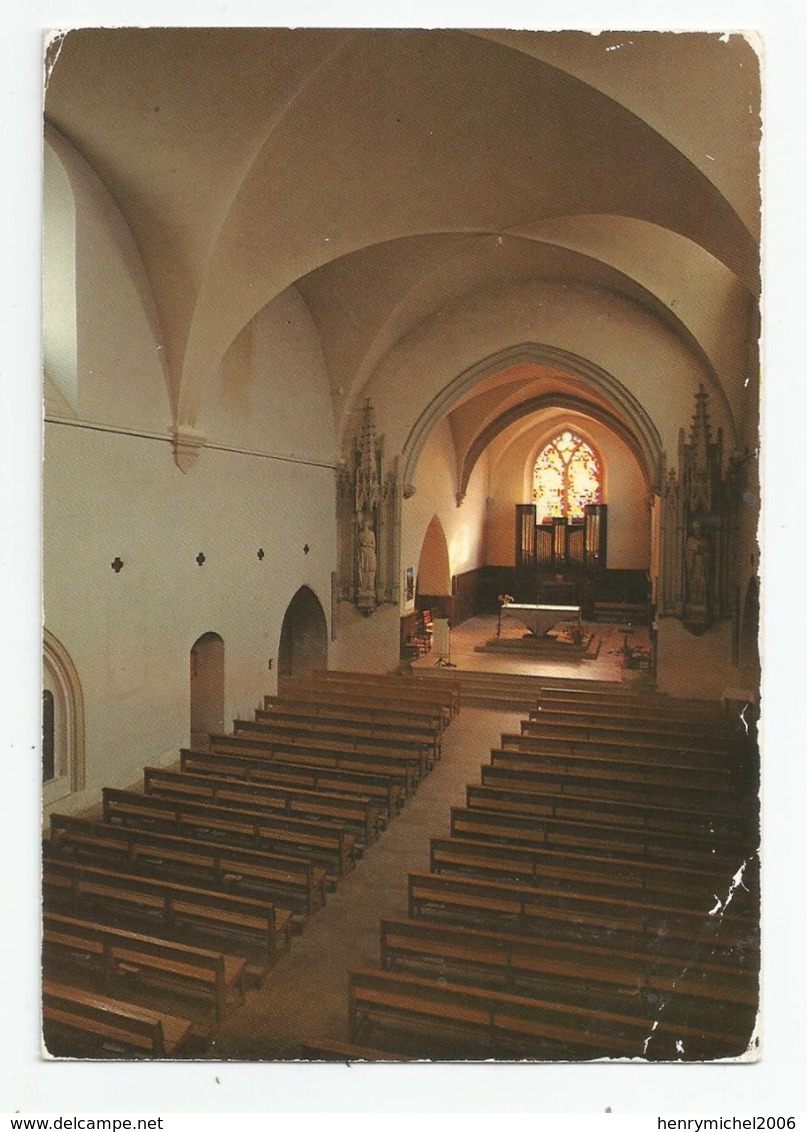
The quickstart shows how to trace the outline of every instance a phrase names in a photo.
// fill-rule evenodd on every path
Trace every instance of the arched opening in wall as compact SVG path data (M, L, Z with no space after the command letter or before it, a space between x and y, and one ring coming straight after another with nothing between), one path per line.
M221 733L224 729L225 692L224 688L225 672L225 650L223 638L215 632L207 632L198 638L190 650L190 744L193 749L206 750L209 745L210 733Z
M46 401L55 402L50 406L55 412L78 409L77 321L76 316L76 208L72 188L64 167L51 146L46 143L44 150L43 196L44 200L42 237L43 241L42 326L43 358Z
M296 593L289 604L282 623L278 656L278 673L280 678L303 676L328 667L328 634L326 618L319 600L309 587L303 586Z
M435 515L430 522L423 539L418 563L416 584L417 594L417 608L422 609L429 609L441 615L447 612L443 599L451 595L451 578L449 554L446 537L441 523Z
M84 785L84 717L83 696L77 671L67 650L49 631L45 629L43 645L42 762L43 802L48 805L82 789Z

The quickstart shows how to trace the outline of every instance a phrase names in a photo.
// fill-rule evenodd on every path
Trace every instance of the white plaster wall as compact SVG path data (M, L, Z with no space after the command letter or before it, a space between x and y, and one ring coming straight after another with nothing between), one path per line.
M448 423L444 419L433 429L421 454L414 482L415 494L402 502L402 532L401 539L402 569L410 565L417 567L424 538L431 519L436 515L442 525L448 548L450 572L452 576L477 568L485 563L487 494L487 461L484 456L478 463L471 478L465 499L458 508L456 500L456 465L454 443Z
M647 488L636 458L624 442L607 428L590 419L580 422L570 415L567 426L579 432L592 442L602 458L605 470L604 501L608 506L607 566L613 569L647 569L650 562L650 509ZM515 503L531 502L532 470L539 447L564 427L559 419L550 429L544 424L522 433L503 449L491 473L490 488L491 499L488 534L488 563L498 565L515 565Z
M52 424L47 427L44 472L44 584L46 624L68 650L81 677L86 713L86 791L59 806L73 810L95 799L102 785L124 785L138 778L143 764L167 760L189 739L189 652L195 640L206 631L218 632L225 641L225 721L252 710L276 685L276 660L283 614L300 584L311 586L330 619L330 574L334 563L333 474L330 470L248 457L236 453L207 451L187 476L174 465L168 443ZM116 555L125 563L118 575L110 567ZM207 559L201 567L194 559L201 550Z

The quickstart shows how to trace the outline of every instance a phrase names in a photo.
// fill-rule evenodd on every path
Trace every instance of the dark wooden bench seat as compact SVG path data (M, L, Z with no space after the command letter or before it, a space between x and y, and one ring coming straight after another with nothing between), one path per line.
M463 807L451 807L450 836L469 839L599 853L604 855L669 863L672 859L684 865L696 867L709 856L725 867L725 877L730 878L748 854L743 848L728 846L716 839L712 841L687 835L682 837L665 831L623 828L588 820L546 817L542 818Z
M104 821L137 825L141 828L154 827L179 834L201 835L206 840L218 837L235 844L304 857L324 867L330 877L339 878L354 865L355 835L335 824L322 821L311 821L253 810L237 809L188 801L178 801L109 788L102 790Z
M544 847L508 845L504 842L491 842L452 837L430 839L430 871L504 880L524 884L540 883L555 868L563 868L569 881L577 877L584 883L602 881L619 887L622 893L647 892L685 896L702 906L715 890L725 883L725 867L717 867L709 858L698 868L674 864L600 855L596 853L572 852ZM756 868L748 871L756 877ZM749 886L750 876L744 882Z
M304 858L233 846L139 828L135 826L90 821L65 815L51 815L51 839L46 846L46 851L75 859L84 859L128 871L138 871L161 877L173 877L228 891L271 898L293 911L297 919L303 919L324 905L326 870Z
M383 1033L398 1028L415 1033L424 1057L518 1058L545 1060L620 1057L642 1057L649 1044L646 1023L639 1018L487 989L362 968L349 972L349 1011L351 1039L364 1040L380 1027ZM685 1035L684 1058L735 1056L745 1051L745 1043L735 1035L694 1028ZM668 1027L662 1022L657 1028L659 1047ZM679 1026L673 1032L680 1038L684 1030Z
M695 767L679 763L670 755L644 760L635 754L625 755L602 754L595 751L571 753L546 749L533 739L518 737L507 737L509 746L491 749L491 765L522 771L545 770L553 772L575 774L588 772L611 775L616 779L628 781L630 776L662 785L673 785L684 780L693 787L730 794L734 783L730 769L712 766L705 762L702 766Z
M413 700L417 703L429 703L447 707L452 717L459 712L461 704L461 684L457 677L413 672L406 675L390 675L338 670L317 670L312 675L313 680L352 687L358 685L361 689L379 688L400 702Z
M333 689L327 685L308 687L298 686L293 697L264 696L264 707L256 712L256 719L268 717L289 717L317 719L331 723L347 723L370 733L405 732L439 747L440 737L446 725L439 708L430 705L402 704L400 700L390 699L381 703L366 699L362 691L348 692Z
M469 784L466 788L466 808L483 809L509 814L576 820L591 820L601 824L611 824L621 829L635 829L667 832L678 836L708 841L710 845L742 846L748 831L747 822L743 822L738 815L675 807L648 800L627 801L589 793L583 788L567 792L537 791L514 784L508 786Z
M299 1059L309 1061L338 1062L342 1063L361 1062L410 1062L412 1058L397 1054L387 1052L379 1048L343 1041L321 1038L302 1042L299 1049Z
M159 934L205 946L225 944L222 949L245 958L261 973L267 963L289 947L292 912L269 901L103 868L83 862L46 857L43 863L43 888L48 909L72 914L78 909L83 917L103 908L105 923L108 916L116 916L115 924L143 932L149 927L160 926Z
M595 600L593 604L593 620L628 622L647 625L649 617L648 607L647 603Z
M42 988L44 1040L51 1054L60 1055L62 1042L66 1039L71 1045L70 1052L74 1052L76 1040L99 1056L119 1057L138 1056L154 1058L174 1056L186 1044L191 1032L191 1021L168 1014L139 1007L111 998L52 981L45 980Z
M537 707L531 708L529 717L532 721L547 720L553 723L567 723L596 728L623 728L629 735L636 731L642 734L690 737L696 733L699 741L707 741L716 746L730 746L733 735L724 721L703 720L680 714L672 715L662 712L655 712L649 707L642 710L622 704L613 706L601 704L591 705L570 704L565 701L551 700L542 700Z
M104 868L83 862L46 858L43 868L43 885L46 907L50 910L73 916L96 919L108 925L212 950L219 950L246 959L248 976L260 981L276 958L289 947L291 912L267 900L249 898Z
M683 717L690 720L724 725L723 706L715 701L705 700L681 699L655 692L643 693L632 692L617 683L608 687L601 686L583 687L551 686L541 685L537 707L548 702L572 705L585 709L600 707L610 711L618 711L626 716L634 712L640 715L648 712L674 718Z
M242 958L125 930L45 910L43 917L43 957L47 963L49 957L90 967L103 978L105 994L114 995L116 986L124 979L133 977L147 985L167 986L200 996L211 1003L216 1020L220 1021L244 1001L246 992L246 961Z
M743 806L743 799L736 794L691 783L680 774L667 771L658 774L650 767L622 767L617 774L612 768L594 768L568 760L559 767L553 767L550 759L530 767L518 769L493 764L481 766L482 785L505 788L511 787L543 793L576 795L583 792L590 797L603 797L624 801L662 800L674 806L704 812L727 813Z
M184 749L180 753L180 766L183 773L209 775L251 782L285 784L319 791L323 793L351 794L375 803L384 817L391 818L399 812L403 804L402 784L392 775L376 775L366 772L335 771L327 768L309 767L297 764L257 759L253 756L229 755L218 753L212 754Z
M381 966L385 970L492 987L514 994L525 994L644 1017L649 1029L663 1008L667 1022L674 1018L686 1024L741 1031L751 1037L758 998L758 980L755 972L739 971L728 965L702 963L692 972L683 960L631 952L620 954L601 947L411 919L383 918L380 927Z
M708 909L687 909L637 894L629 898L585 892L571 886L566 889L444 874L409 873L409 918L451 922L493 930L593 942L625 950L664 954L688 959L698 941L714 955L730 961L741 954L747 957L747 965L756 970L758 947L756 925L747 919L710 917Z
M647 760L655 755L670 756L677 760L696 766L705 762L711 765L731 767L732 757L722 749L717 751L698 745L698 736L693 734L690 738L658 736L652 740L622 732L587 736L575 734L572 726L546 724L527 720L521 722L521 738L534 739L542 745L557 750L570 752L593 752L622 755L635 753Z
M215 753L252 754L275 761L294 762L298 764L395 775L404 788L407 795L413 792L426 768L425 758L418 751L408 750L369 748L361 744L313 738L297 733L278 734L257 732L244 732L234 735L210 735L210 751Z
M530 712L529 718L521 722L521 734L545 735L548 731L565 739L579 739L608 742L612 741L633 743L654 749L694 750L731 758L730 745L724 735L714 736L695 726L668 730L663 724L650 726L644 723L637 727L619 720L585 721L542 711Z
M335 724L300 718L277 719L266 713L258 720L235 720L233 726L234 737L249 736L289 739L297 743L306 743L311 739L321 742L334 743L345 749L376 753L390 751L418 757L420 775L424 777L436 759L434 744L408 732L371 733L358 730L347 723Z
M241 781L189 774L152 767L144 767L144 792L149 795L201 801L230 808L260 809L292 816L332 822L352 830L357 836L357 847L367 847L379 837L381 815L375 803L347 795L325 794L284 785L245 783Z

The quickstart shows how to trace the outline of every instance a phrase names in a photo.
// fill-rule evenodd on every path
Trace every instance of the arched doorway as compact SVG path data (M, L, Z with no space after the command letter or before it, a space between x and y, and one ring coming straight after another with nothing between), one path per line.
M46 629L43 640L42 760L43 802L49 804L84 788L84 719L83 696L78 673L67 649Z
M278 673L280 678L305 675L314 671L327 668L328 656L328 633L325 615L319 600L310 588L303 586L295 594L288 607L282 624L278 657Z
M193 749L206 750L209 745L209 734L224 731L225 696L224 691L224 641L216 632L207 632L197 639L190 652L190 744Z
M423 539L419 558L417 574L417 589L419 598L445 597L451 594L451 576L449 555L446 537L441 523L435 515L430 522Z

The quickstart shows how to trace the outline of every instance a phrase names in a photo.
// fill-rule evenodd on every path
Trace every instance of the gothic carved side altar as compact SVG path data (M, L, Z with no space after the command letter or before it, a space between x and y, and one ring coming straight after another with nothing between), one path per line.
M365 616L370 616L383 603L398 604L400 588L398 576L399 500L397 460L385 470L383 437L378 435L371 401L367 400L362 410L360 431L354 439L351 457L337 471L337 533L338 543L337 600L354 603Z
M708 414L708 396L702 384L695 398L695 410L688 437L684 428L679 431L678 467L669 471L664 487L662 526L662 574L659 598L659 614L678 617L693 633L702 632L716 620L732 615L738 522L743 458L735 455L724 464L722 429L713 438Z

